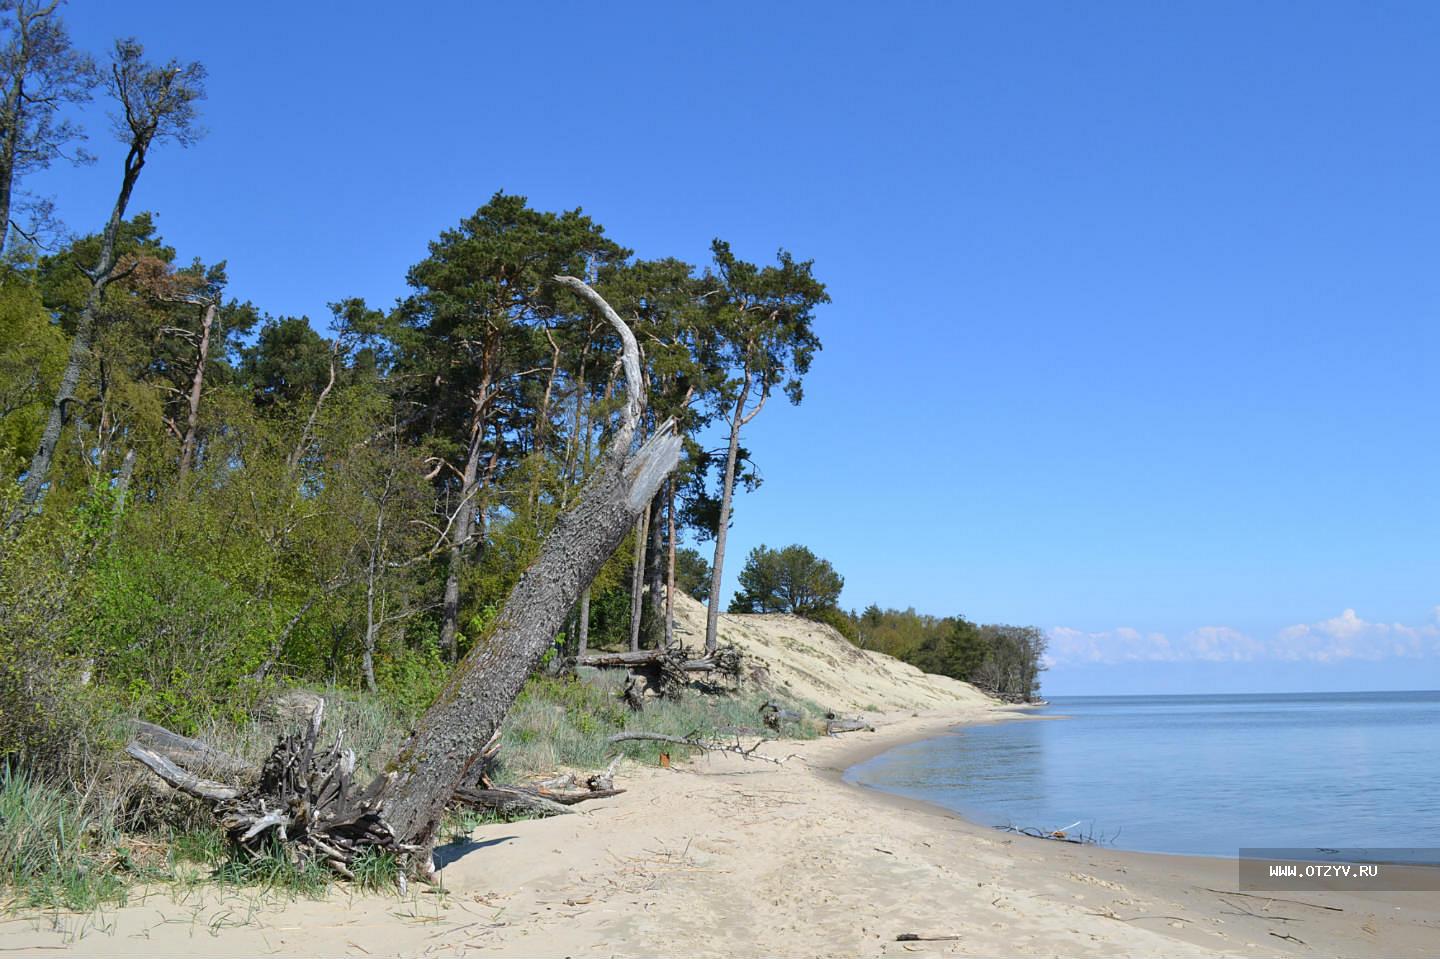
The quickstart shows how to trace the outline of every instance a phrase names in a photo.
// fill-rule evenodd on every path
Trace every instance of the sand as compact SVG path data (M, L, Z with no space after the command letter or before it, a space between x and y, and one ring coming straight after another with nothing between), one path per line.
M878 718L879 731L802 743L773 743L762 750L782 765L717 755L667 769L627 766L619 777L628 792L577 815L479 828L467 841L439 849L444 891L411 889L409 896L347 896L291 901L203 885L183 897L162 889L125 907L95 914L12 917L0 923L0 950L109 956L250 955L323 956L907 956L911 955L1170 956L1257 955L1422 956L1440 950L1440 911L1432 893L1295 895L1307 905L1209 892L1235 888L1233 862L1119 852L1018 837L973 825L945 811L846 784L839 773L876 751L920 736L941 734L958 721L990 721L1005 714L989 706ZM958 937L941 941L897 942L904 933Z

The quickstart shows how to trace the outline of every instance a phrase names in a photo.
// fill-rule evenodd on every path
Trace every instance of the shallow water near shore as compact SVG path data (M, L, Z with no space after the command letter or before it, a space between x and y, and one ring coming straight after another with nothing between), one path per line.
M1068 718L971 726L893 749L847 770L847 781L946 806L978 823L1090 834L1117 849L1233 857L1241 847L1372 848L1440 845L1430 834L1440 814L1440 691L1412 692L1091 697L1060 697L1030 715Z

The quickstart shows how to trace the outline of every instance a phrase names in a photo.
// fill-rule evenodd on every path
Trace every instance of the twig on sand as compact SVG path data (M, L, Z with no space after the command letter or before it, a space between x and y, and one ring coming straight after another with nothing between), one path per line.
M1120 917L1112 911L1094 911L1089 914L1118 921L1127 922L1150 919L1160 919L1191 923L1193 920L1183 917L1171 915L1140 915L1129 917Z
M1240 905L1221 898L1220 901L1238 911L1230 914L1239 915L1243 915L1264 920L1271 920L1289 922L1302 921L1297 918L1253 912L1245 909Z
M1344 908L1326 905L1259 894L1254 894L1228 890L1216 889L1208 887L1202 887L1206 891L1223 895L1238 896L1299 905L1322 910L1338 912L1343 912Z
M896 936L896 942L939 941L954 941L961 940L963 937L959 935L927 935L915 933L904 933Z

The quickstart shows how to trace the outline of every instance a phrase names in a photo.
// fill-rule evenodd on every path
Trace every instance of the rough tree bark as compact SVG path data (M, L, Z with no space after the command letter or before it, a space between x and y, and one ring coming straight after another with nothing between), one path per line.
M485 744L497 730L524 683L550 645L568 611L624 537L678 461L681 443L673 422L663 423L637 451L630 448L645 402L637 345L631 331L597 293L577 278L557 276L557 281L578 294L601 312L621 336L628 395L623 420L573 508L561 516L534 563L509 595L490 640L466 655L389 770L382 798L384 820L402 842L428 847L446 803Z
M657 492L649 508L649 544L646 554L646 587L648 595L649 615L642 615L643 643L651 648L663 648L666 643L665 630L665 612L664 517L665 496L663 488Z

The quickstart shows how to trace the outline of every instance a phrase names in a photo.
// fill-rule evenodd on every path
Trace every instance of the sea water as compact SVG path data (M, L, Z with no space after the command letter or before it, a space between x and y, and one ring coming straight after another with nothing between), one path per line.
M1233 857L1243 847L1337 848L1438 846L1440 825L1440 691L1360 693L1078 697L1057 698L1030 716L1062 718L1017 721L967 727L891 750L846 772L850 781L942 805L984 824L1083 833L1124 849Z

